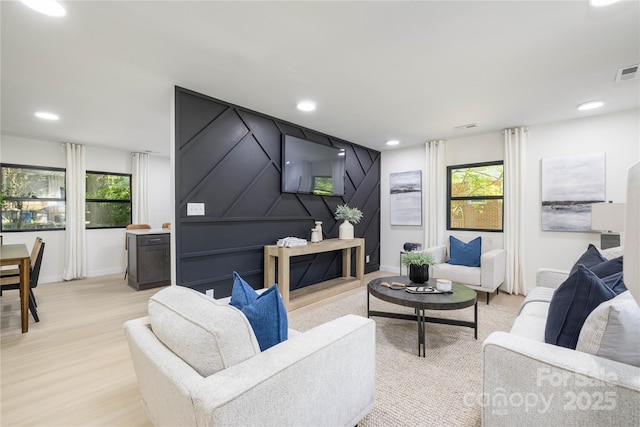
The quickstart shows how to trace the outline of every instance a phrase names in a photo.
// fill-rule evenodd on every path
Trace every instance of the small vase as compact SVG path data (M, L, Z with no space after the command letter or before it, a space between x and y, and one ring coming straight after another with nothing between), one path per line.
M345 220L339 227L339 239L346 240L355 238L354 237L354 226L350 222Z
M409 277L412 282L421 284L426 282L429 278L429 265L409 265Z

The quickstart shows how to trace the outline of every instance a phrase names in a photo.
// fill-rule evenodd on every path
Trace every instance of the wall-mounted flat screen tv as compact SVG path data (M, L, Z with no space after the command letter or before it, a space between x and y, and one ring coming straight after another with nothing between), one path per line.
M287 193L312 194L327 196L343 196L345 192L345 182L346 154L345 150L331 146L325 145L285 134L283 137L282 192Z

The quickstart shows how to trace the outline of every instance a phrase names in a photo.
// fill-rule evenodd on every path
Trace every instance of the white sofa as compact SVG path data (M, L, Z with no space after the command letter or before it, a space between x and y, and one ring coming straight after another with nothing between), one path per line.
M487 305L489 301L490 294L494 292L499 293L498 287L504 284L506 263L506 254L504 249L491 247L490 240L483 238L482 251L480 262L480 267L472 267L448 264L447 262L450 258L448 245L437 246L429 248L425 251L433 254L435 263L430 269L430 277L451 280L457 282L462 283L475 290L487 293Z
M495 331L483 342L483 393L478 401L482 406L482 423L486 426L549 426L553 425L600 426L640 426L640 367L596 355L601 353L584 352L579 339L576 350L545 343L545 328L551 299L555 290L568 276L567 272L544 269L537 273L537 286L529 292L509 333ZM615 298L627 298L626 304L636 304L639 272L638 251L640 236L637 226L640 215L637 200L640 195L640 178L636 175L635 181L629 180L626 218L634 224L625 236L624 280L629 291ZM601 252L608 259L620 256L613 250ZM626 326L627 331L638 333L636 326ZM614 342L622 342L619 335L614 335ZM640 351L638 347L638 354L631 351L637 361ZM639 311L633 311L637 323ZM629 258L629 253L635 253L635 257Z
M375 395L375 324L372 320L352 315L344 316L302 333L290 330L289 339L261 352L250 324L240 310L185 287L171 286L155 294L149 301L149 316L126 322L124 327L140 389L143 405L155 426L354 426L372 409Z

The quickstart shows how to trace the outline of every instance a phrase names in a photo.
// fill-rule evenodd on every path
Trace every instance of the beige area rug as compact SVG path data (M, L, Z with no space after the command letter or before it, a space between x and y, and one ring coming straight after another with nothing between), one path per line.
M478 306L478 340L473 338L473 328L428 323L426 327L426 358L418 357L417 326L416 322L378 317L372 317L377 327L377 361L375 406L371 413L359 423L359 427L422 426L479 426L481 422L481 408L477 401L481 394L482 372L482 342L492 331L509 331L517 310L512 306L494 304L486 305L482 294ZM288 323L291 328L303 331L348 313L367 316L367 293L363 290L331 303L291 316ZM427 311L429 317L445 317L473 321L473 306L462 310L444 311ZM410 308L387 303L371 297L371 310L413 313Z

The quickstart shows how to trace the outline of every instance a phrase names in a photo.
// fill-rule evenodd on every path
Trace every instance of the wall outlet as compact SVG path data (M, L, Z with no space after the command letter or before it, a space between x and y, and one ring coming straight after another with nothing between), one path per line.
M365 262L368 263L370 262L370 255L366 255Z
M214 299L214 289L210 289L206 290L206 296L211 298Z
M203 203L187 203L187 216L204 216L205 214L205 204Z

